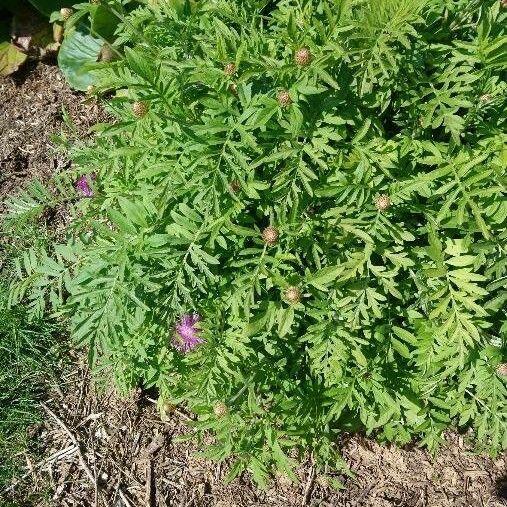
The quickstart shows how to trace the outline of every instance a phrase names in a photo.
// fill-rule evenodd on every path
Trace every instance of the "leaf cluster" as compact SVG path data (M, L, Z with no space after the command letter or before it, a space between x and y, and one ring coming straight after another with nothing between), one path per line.
M48 299L56 312L68 314L75 342L89 347L91 361L110 371L124 390L139 383L159 389L161 402L181 403L198 415L197 431L213 430L218 438L207 454L218 459L236 456L231 478L247 468L261 485L273 466L293 477L293 451L311 448L320 466L342 467L335 443L340 432L360 429L381 439L404 444L416 438L434 451L449 426L473 428L477 445L494 453L507 446L507 380L496 371L507 359L507 287L506 114L507 13L499 1L377 0L186 1L178 4L161 0L134 10L118 25L116 45L124 48L124 57L101 68L98 89L116 122L97 126L93 144L72 150L74 172L97 176L93 183L94 198L77 201L67 244L54 246L54 256L32 250L19 264L20 282L12 286L13 301L28 296L35 314L41 314ZM183 356L170 345L178 318L193 311L201 315L203 345ZM275 245L263 241L262 231L270 225L280 233ZM294 53L306 47L312 56L305 66L297 63ZM287 288L300 288L301 301L287 301ZM218 402L227 404L227 414L218 416L212 408Z

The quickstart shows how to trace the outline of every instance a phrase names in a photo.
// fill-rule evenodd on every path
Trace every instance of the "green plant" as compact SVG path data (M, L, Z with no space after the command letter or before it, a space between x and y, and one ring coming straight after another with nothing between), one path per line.
M49 247L51 241L42 224L33 225L29 220L16 222L2 223L2 242L0 252L0 352L0 496L5 503L10 495L4 496L5 489L20 478L26 465L25 456L29 454L36 457L41 447L38 441L30 436L30 428L40 423L43 419L39 404L40 399L48 392L50 383L54 381L54 371L61 368L63 343L55 338L59 327L54 321L46 319L28 319L28 311L22 305L8 306L8 281L14 278L12 259L28 248L44 249ZM43 188L39 185L33 184L31 188Z
M40 47L51 48L52 39L47 25L44 20L30 5L27 1L21 0L3 0L0 6L0 76L4 77L17 71L24 63L28 58L27 53L33 48L34 44Z
M129 11L139 4L138 0L101 0L75 4L72 8L64 8L52 13L50 21L65 27L64 36L58 55L58 64L68 82L73 88L84 91L95 84L94 70L99 69L105 64L113 60L120 54L121 42L115 40L115 32L121 20L125 18Z
M113 60L119 53L119 48L114 46L116 29L119 23L132 8L138 5L138 0L104 0L73 4L75 0L6 0L0 11L0 75L8 75L14 73L27 59L27 53L37 47L43 52L58 53L58 63L63 74L72 88L84 91L95 82L93 70L101 67L101 63ZM49 21L52 25L52 34L51 28L44 16L49 17Z
M68 19L73 12L70 7L74 0L12 0L4 0L0 8L0 75L5 76L16 72L27 59L29 54L35 55L39 52L44 55L48 52L56 54L63 38L63 24L64 18ZM68 54L64 58L69 59L68 43L63 52ZM94 64L97 60L98 51L91 60ZM52 28L48 23L46 17L50 18L53 23ZM72 81L74 75L66 69ZM91 51L88 46L82 51Z
M52 369L57 367L61 358L61 344L55 342L54 335L56 328L55 324L44 320L27 322L26 313L22 307L7 309L7 288L3 282L0 286L0 498L4 489L10 485L11 481L16 480L23 475L22 470L26 465L25 456L27 452L36 454L39 447L36 440L30 438L29 428L43 420L39 404L41 397L47 392L49 382L54 380L51 374Z
M247 469L262 486L273 465L293 478L291 449L310 450L319 467L342 466L334 441L342 431L362 430L401 445L415 439L434 451L447 427L473 428L478 447L495 452L507 446L506 380L499 365L507 362L507 301L506 100L505 68L507 61L506 11L498 0L369 0L256 2L247 0L187 2L173 6L162 0L130 12L118 27L117 43L125 46L124 57L101 68L96 90L111 97L104 103L118 121L96 127L97 138L88 146L71 147L73 170L65 176L79 182L63 197L75 199L68 243L54 246L54 255L30 250L18 263L20 280L12 286L11 301L27 300L34 315L41 315L49 301L56 313L68 315L75 343L89 348L91 362L109 370L123 390L139 383L159 389L161 405L181 403L197 415L196 430L214 430L218 440L206 453L217 459L235 456L230 478ZM40 204L20 206L19 216Z

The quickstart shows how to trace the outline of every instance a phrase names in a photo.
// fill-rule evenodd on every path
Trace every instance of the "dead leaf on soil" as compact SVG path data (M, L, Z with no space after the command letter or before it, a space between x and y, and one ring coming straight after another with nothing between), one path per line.
M12 44L7 42L0 42L0 75L5 76L9 75L16 71L20 66L27 59L27 55L22 52L18 49Z

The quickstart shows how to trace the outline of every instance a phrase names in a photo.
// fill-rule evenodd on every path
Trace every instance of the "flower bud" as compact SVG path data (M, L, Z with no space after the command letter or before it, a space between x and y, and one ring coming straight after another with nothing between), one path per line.
M309 64L311 62L312 56L309 48L305 47L299 49L295 52L294 59L295 63L300 66L305 66Z
M502 363L497 366L496 371L497 375L501 377L507 377L507 363Z
M375 205L378 210L383 211L387 209L391 206L391 201L389 196L385 194L382 194L376 198L375 201Z
M101 48L99 56L99 60L102 62L106 62L106 63L110 62L114 60L115 55L111 46L106 44Z
M63 20L65 21L69 19L73 13L73 9L69 8L63 8L61 9L60 10L60 14Z
M64 31L63 25L60 23L53 23L53 40L57 43L61 43L63 39Z
M236 66L234 63L230 62L231 63L227 63L224 67L224 73L228 76L233 76L236 72Z
M285 290L285 298L289 303L293 304L297 304L301 299L301 292L299 288L294 286L291 286Z
M237 193L241 188L241 185L239 181L237 180L233 180L229 185L230 189L233 193Z
M148 111L148 106L145 102L137 101L132 104L132 111L134 115L138 118L141 118L145 116Z
M293 103L288 90L285 89L280 91L277 95L277 99L280 106L285 107L289 106L289 105Z
M227 405L223 402L220 402L216 403L213 409L215 415L220 418L221 417L225 416L228 412Z
M272 246L276 244L279 238L279 232L276 228L272 226L268 226L263 230L262 234L262 238L265 243L269 246Z

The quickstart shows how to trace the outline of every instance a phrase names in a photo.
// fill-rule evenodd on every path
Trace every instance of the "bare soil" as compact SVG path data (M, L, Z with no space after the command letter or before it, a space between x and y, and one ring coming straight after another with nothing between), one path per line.
M344 483L344 490L334 491L329 488L324 477L316 476L310 457L305 457L297 472L299 483L292 484L283 476L274 477L268 490L262 491L254 486L248 476L242 476L229 485L224 485L229 463L213 463L197 456L200 446L194 442L177 442L177 437L188 435L191 416L176 408L162 420L149 394L138 391L123 399L111 388L97 390L81 354L72 353L70 370L62 373L60 382L44 405L48 417L42 426L30 429L32 437L43 443L46 451L44 458L27 456L26 474L13 483L9 491L0 494L0 505L47 505L67 507L105 506L112 507L245 507L249 506L438 507L507 507L507 452L495 459L471 453L463 435L448 434L447 444L434 459L416 446L404 449L394 446L384 446L360 435L344 436L338 444L355 477L335 474ZM53 151L50 135L62 127L62 106L66 107L82 135L103 115L97 106L80 94L70 91L55 66L39 63L24 69L21 74L0 83L0 199L22 186L28 178L37 177L46 181L54 171L66 170L67 161ZM40 500L27 500L34 495Z
M11 193L15 191L29 179L36 178L45 181L54 173L64 169L69 162L55 151L50 137L54 134L59 134L63 125L64 111L68 113L79 135L86 136L89 127L106 117L95 101L88 98L83 94L77 94L70 90L56 66L49 63L30 61L15 74L0 81L0 204Z
M316 475L310 459L307 455L297 471L298 483L292 483L282 475L274 477L267 491L258 490L246 474L226 486L224 481L230 463L215 463L197 456L202 447L194 441L178 442L178 438L193 432L188 424L192 416L177 408L162 418L149 394L137 391L126 398L118 396L112 388L97 390L83 358L76 355L77 367L61 376L60 393L55 392L52 399L47 401L48 419L35 435L47 443L46 461L32 464L31 487L36 491L49 487L52 505L67 507L95 506L134 507L254 507L322 506L359 507L451 507L480 506L498 507L507 505L507 455L493 459L471 453L463 437L452 433L447 436L448 445L433 459L424 451L416 447L404 449L394 446L383 446L361 435L345 436L338 444L355 477L329 473L344 482L344 490L336 491L329 488L324 477Z

